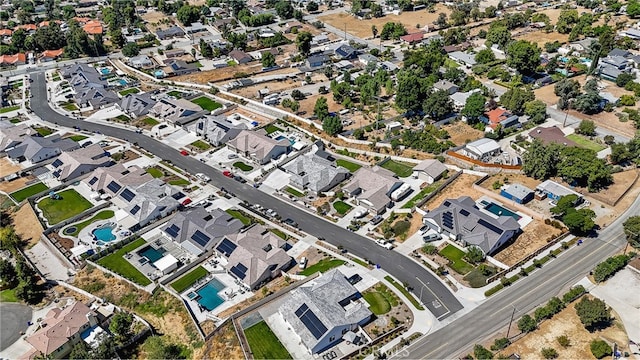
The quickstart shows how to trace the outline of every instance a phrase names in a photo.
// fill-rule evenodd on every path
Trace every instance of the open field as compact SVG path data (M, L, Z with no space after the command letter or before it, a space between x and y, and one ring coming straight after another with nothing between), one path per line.
M472 188L473 183L480 178L477 176L466 174L461 174L458 178L451 183L435 196L426 203L423 207L423 209L432 210L440 206L443 201L448 198L457 198L463 196L468 196L476 200L483 194L480 193Z
M193 358L198 359L225 360L232 359L239 359L244 358L241 346L236 334L234 326L232 322L228 322L220 329L210 339L205 342L204 346L194 351Z
M0 191L7 193L12 193L10 192L16 191L25 187L27 183L34 180L34 176L29 175L28 176L15 179L10 181L6 181L0 182Z
M336 161L336 165L344 168L348 170L352 173L356 172L356 171L362 167L362 165L356 163L341 159L337 159Z
M358 20L354 17L346 13L335 14L328 16L321 16L318 19L339 29L345 29L348 33L361 38L372 38L371 28L374 24L380 31L386 22L402 22L409 33L416 32L420 28L427 26L431 26L434 21L438 18L439 13L450 14L451 10L442 4L437 4L433 13L429 12L425 9L413 12L404 12L399 15L388 15L378 18L363 20Z
M411 176L413 170L414 164L410 164L397 161L393 160L389 160L382 164L381 167L391 171L401 178L405 178Z
M44 230L37 217L33 209L29 203L25 203L21 208L12 214L12 218L15 232L27 243L26 248L30 248L38 242Z
M510 184L518 184L523 185L527 187L533 191L541 182L523 174L496 174L491 176L481 183L480 186L489 190L499 193L501 190L494 190L492 185L497 181L503 184L509 183ZM505 201L507 200L505 197Z
M614 183L607 188L596 193L589 193L588 196L604 202L610 205L617 201L624 194L627 189L637 183L638 170L634 169L634 170L625 171L613 174Z
M248 64L240 65L205 71L196 72L191 74L173 77L171 79L177 82L192 82L200 84L208 84L208 82L227 82L233 79L235 74L241 73L250 74L254 74L262 72L262 63L254 61ZM300 70L293 68L284 68L282 69L276 70L269 72L269 75L298 73Z
M451 124L445 125L440 128L447 131L450 135L450 139L454 144L458 146L466 144L467 142L476 140L481 138L484 136L484 132L480 130L475 129L464 122L460 121Z
M543 221L538 220L534 220L526 226L514 242L504 248L492 257L503 263L510 266L516 263L526 256L532 253L539 248L547 244L547 240L558 236L562 231L550 225L546 225Z
M212 111L213 111L223 106L221 104L205 96L202 96L192 100L190 101L198 105L205 110Z
M567 43L569 36L568 34L561 34L557 32L552 32L548 33L540 29L537 30L524 32L514 36L514 39L519 40L524 40L537 43L542 49L545 43L550 42L558 41L561 43Z
M5 158L0 158L0 177L3 177L9 175L18 171L22 169L21 168L18 164L13 164L8 158L4 157Z
M252 99L258 98L257 94L258 90L268 88L271 93L280 92L294 89L300 86L300 82L292 79L286 79L288 80L276 81L271 81L254 85L244 87L236 89L231 90L232 93L245 97Z

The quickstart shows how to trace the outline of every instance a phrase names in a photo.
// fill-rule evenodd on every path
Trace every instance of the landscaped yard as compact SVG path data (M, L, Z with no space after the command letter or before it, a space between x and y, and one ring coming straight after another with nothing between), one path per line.
M14 105L16 106L12 106L1 108L0 109L0 113L6 113L12 111L14 111L20 109L20 106L18 105Z
M123 114L121 115L119 115L113 119L117 119L115 120L123 122L128 122L132 120L127 116Z
M406 203L405 204L402 208L407 209L414 208L415 204L419 202L423 199L428 195L437 189L440 184L441 183L437 182L423 188L418 194L417 194Z
M282 129L273 124L268 124L268 125L264 127L264 130L268 133L266 134L271 134L278 131L283 131Z
M144 239L140 238L130 243L113 253L98 260L97 263L140 285L145 286L151 284L151 281L124 258L124 255L146 244Z
M402 292L404 296L408 298L413 305L419 310L424 310L424 308L415 298L409 291L407 291L405 287L398 283L389 276L385 276L385 280L389 282L390 283L401 292Z
M352 206L342 201L339 200L333 203L334 210L335 209L339 214L343 215L347 213L352 207Z
M52 134L55 131L47 127L37 127L35 128L34 128L39 135L43 137L45 137Z
M171 180L168 182L170 185L181 186L186 186L190 184L190 182L189 181L185 179L179 178L180 179Z
M19 301L15 293L15 288L13 289L7 289L0 291L0 302L17 302Z
M48 221L50 225L52 225L79 214L93 206L92 203L87 200L75 190L69 189L57 194L62 198L57 200L47 197L37 203L37 207L42 210L44 216Z
M304 197L305 194L291 187L288 187L284 190L287 192L297 197Z
M192 100L190 101L198 105L205 110L212 111L222 107L223 106L219 103L205 96L202 96Z
M164 172L163 171L159 169L154 167L151 167L146 169L146 172L150 174L151 176L155 178L159 178L164 176Z
M207 150L211 148L211 145L201 140L197 140L190 144L190 145L200 150L206 151Z
M244 330L244 333L248 343L254 359L292 359L291 356L274 333L264 321L260 321L260 322Z
M11 197L18 202L20 202L29 197L49 189L44 183L39 182L17 191L10 194Z
M60 106L64 109L68 111L74 111L78 110L78 108L76 104L69 102L70 103L66 103Z
M68 138L70 139L77 142L87 139L88 137L84 135L73 135Z
M142 120L144 124L151 126L155 126L155 125L159 124L159 122L152 118L148 117Z
M478 267L475 268L464 277L464 280L467 281L472 288L477 288L485 286L487 283L486 281L488 278L496 273L496 268L489 266L485 267L491 272L487 274L489 275L484 275L479 269Z
M373 289L366 290L363 294L363 298L370 304L369 309L376 315L383 315L389 312L391 308L396 306L400 303L396 296L389 288L382 284L379 284Z
M22 119L18 118L13 118L9 120L11 122L9 123L16 124L22 122Z
M208 271L201 266L198 266L171 284L171 287L179 293L181 293L187 289L199 280L208 275Z
M65 235L76 236L79 234L82 229L94 222L100 220L104 220L112 218L114 215L114 211L110 210L105 210L98 213L89 219L77 224L74 224L75 231L71 233L65 233Z
M239 219L244 225L248 225L253 221L249 217L239 210L231 209L227 209L226 212L233 217Z
M581 135L577 134L573 133L575 134L566 135L567 139L571 140L578 144L578 146L583 148L590 149L596 152L598 152L606 148L606 146L595 142Z
M136 94L140 92L141 91L137 88L130 88L121 91L118 93L122 96L125 96L129 94Z
M233 164L233 167L237 168L243 171L249 171L253 170L253 167L249 165L248 165L241 161L238 161Z
M270 228L269 230L276 235L285 240L287 240L288 236L282 231L279 229L274 228Z
M405 178L410 176L413 172L413 168L415 165L406 164L392 160L387 160L381 167L391 171L395 173L398 177Z
M344 260L326 258L321 260L317 263L308 267L300 273L301 275L308 276L313 274L317 272L321 272L323 273L329 270L344 264L345 262Z
M439 252L440 255L448 259L450 262L449 266L455 271L462 275L464 275L468 273L474 269L474 267L463 259L466 254L465 252L450 244L449 244Z
M175 90L168 92L167 94L170 96L178 98L182 98L183 94L182 92Z
M336 165L345 168L351 172L352 173L356 172L356 171L362 167L363 166L346 160L341 159L337 159L336 161Z

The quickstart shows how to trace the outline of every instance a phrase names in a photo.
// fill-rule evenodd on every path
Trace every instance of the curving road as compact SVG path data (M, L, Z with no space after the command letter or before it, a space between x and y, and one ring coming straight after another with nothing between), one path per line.
M13 303L0 303L0 351L4 350L10 346L18 340L23 332L28 328L27 322L32 321L32 310L29 306Z
M68 127L78 126L89 131L98 131L106 135L136 143L142 148L160 157L193 174L204 173L219 187L223 187L251 204L260 204L276 211L284 218L292 218L298 223L301 230L318 237L322 237L335 246L342 246L351 253L374 262L401 282L405 282L415 289L413 293L421 293L423 303L438 319L443 319L462 309L462 305L443 283L425 268L396 252L387 250L377 245L372 241L304 211L249 186L223 176L220 172L189 156L183 156L175 149L145 135L120 128L77 120L60 114L52 110L47 99L46 79L43 71L31 74L33 82L31 88L32 95L31 110L45 121Z

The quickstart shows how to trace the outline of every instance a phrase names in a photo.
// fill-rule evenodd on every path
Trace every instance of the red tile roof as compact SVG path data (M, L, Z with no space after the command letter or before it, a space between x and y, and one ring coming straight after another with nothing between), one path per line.
M11 36L13 32L11 29L0 29L0 36Z
M83 30L88 34L93 35L97 34L101 34L103 33L103 29L102 24L98 21L93 20L88 22L83 26Z
M55 59L59 57L63 54L64 50L61 48L62 49L54 50L47 50L42 53L42 57L50 58Z
M405 35L400 38L401 40L411 44L412 43L418 42L423 40L424 34L421 32L417 32L419 33L414 33L406 35Z
M33 31L37 30L37 26L34 24L22 24L24 25L19 25L15 27L15 30L19 29L23 29L27 31Z
M12 65L16 64L25 63L26 61L26 54L22 53L17 53L19 54L9 55L4 55L0 56L0 65Z

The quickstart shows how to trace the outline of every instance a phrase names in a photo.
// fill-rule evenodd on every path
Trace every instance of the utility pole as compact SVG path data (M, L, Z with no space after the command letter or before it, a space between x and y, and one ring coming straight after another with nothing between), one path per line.
M513 321L516 310L515 306L511 305L513 306L513 312L512 312L508 328L506 336L507 339L509 336L510 329Z

